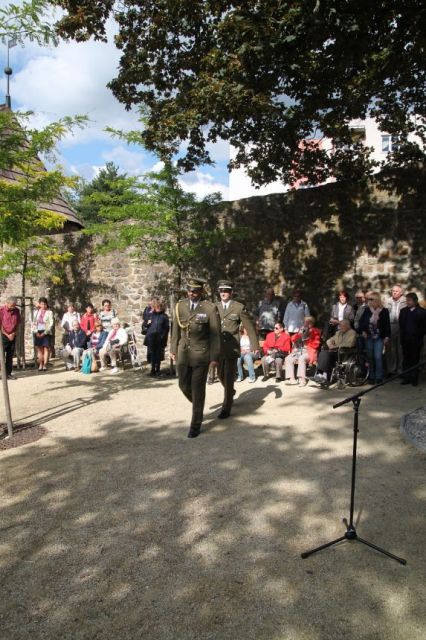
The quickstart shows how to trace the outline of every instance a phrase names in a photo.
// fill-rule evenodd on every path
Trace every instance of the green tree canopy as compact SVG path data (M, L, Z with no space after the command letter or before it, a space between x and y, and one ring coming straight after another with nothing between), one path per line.
M86 223L99 223L107 220L103 216L102 211L109 207L117 207L131 204L135 200L134 183L134 179L128 179L127 174L119 174L119 168L112 162L108 162L91 181L81 183L74 196L72 204L82 221Z
M95 211L94 222L87 230L88 233L96 234L100 240L99 251L131 250L134 255L153 263L163 262L172 268L173 275L173 286L180 288L183 275L196 265L200 269L202 264L206 269L208 261L208 250L220 244L224 232L220 229L215 213L214 207L220 202L220 195L214 194L206 197L199 202L193 193L184 191L179 183L179 170L170 162L166 162L161 170L147 173L141 177L121 177L116 175L116 168L111 165L88 186L91 192L82 197L83 209ZM96 181L98 191L92 188ZM82 210L78 204L77 209Z
M46 17L49 7L49 0L21 0L21 2L11 2L4 6L0 7L0 41L5 42L10 39L21 43L25 39L38 42L40 44L46 44L50 42L56 43L56 36L52 25L52 21Z
M39 159L42 154L53 159L55 148L59 141L76 126L82 126L86 118L78 116L74 118L67 117L42 129L34 129L28 126L29 114L17 114L3 108L0 112L0 246L4 244L14 246L38 234L61 229L66 221L64 217L50 210L47 204L53 200L64 187L75 185L75 180L64 175L60 167L47 171Z
M406 140L411 132L425 143L425 29L426 5L422 0L379 0L372 2L361 0L190 0L121 1L105 0L51 0L52 4L62 7L66 12L58 24L59 35L83 40L91 36L105 40L105 22L112 13L118 24L117 46L122 52L118 75L109 85L117 98L129 108L135 105L145 105L149 110L148 122L143 134L144 145L161 156L172 147L175 151L185 142L185 154L179 161L186 171L210 160L207 144L221 139L229 141L238 150L233 166L246 165L253 180L260 184L278 179L290 183L304 175L313 183L321 181L329 174L352 179L365 175L371 167L366 149L353 141L349 123L354 118L375 117L382 129L398 138L399 144L392 160L399 167L425 159L420 145ZM329 154L308 142L319 135L334 139L335 153Z

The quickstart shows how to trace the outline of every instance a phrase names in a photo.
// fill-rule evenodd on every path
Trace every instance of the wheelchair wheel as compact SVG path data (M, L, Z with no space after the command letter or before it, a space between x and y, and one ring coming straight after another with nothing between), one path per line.
M369 376L369 367L368 362L362 362L354 357L348 362L346 376L346 383L350 386L354 387L361 386L365 383Z

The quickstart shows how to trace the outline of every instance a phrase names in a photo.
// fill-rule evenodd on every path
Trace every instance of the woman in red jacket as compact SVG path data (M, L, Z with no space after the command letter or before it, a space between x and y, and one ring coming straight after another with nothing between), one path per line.
M81 329L85 332L88 339L95 330L95 323L98 319L98 318L94 311L94 307L90 302L86 306L86 312L81 316L80 325Z
M264 354L262 358L262 364L264 375L261 381L266 381L268 378L271 365L275 365L276 374L275 381L279 383L282 379L282 372L284 360L291 349L291 343L289 334L285 331L282 323L276 322L274 326L274 331L267 334L262 347Z
M295 334L290 338L293 345L292 353L285 358L285 368L286 378L289 378L289 384L297 384L295 373L294 365L298 364L298 378L300 386L306 386L307 382L306 375L306 368L307 364L315 364L317 360L317 353L320 346L321 338L321 331L314 326L316 320L311 316L307 316L304 321L304 328L303 332Z

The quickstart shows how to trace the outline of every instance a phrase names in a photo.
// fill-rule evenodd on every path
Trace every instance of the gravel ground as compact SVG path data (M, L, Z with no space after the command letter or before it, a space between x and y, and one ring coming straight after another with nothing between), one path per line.
M128 371L120 375L67 373L58 367L44 375L26 371L10 388L15 420L47 427L48 433L36 442L0 452L1 533L0 546L0 630L4 640L40 639L247 640L418 640L425 638L424 572L425 455L405 441L398 430L402 416L425 403L425 380L415 389L393 383L367 395L361 405L355 517L359 535L407 559L405 567L358 542L345 542L302 561L300 553L343 534L342 517L349 515L352 427L352 405L333 410L331 405L351 393L264 383L239 383L232 417L224 422L216 419L222 395L219 383L207 388L206 415L203 434L194 441L186 438L191 406L180 393L175 379L153 380L140 372Z

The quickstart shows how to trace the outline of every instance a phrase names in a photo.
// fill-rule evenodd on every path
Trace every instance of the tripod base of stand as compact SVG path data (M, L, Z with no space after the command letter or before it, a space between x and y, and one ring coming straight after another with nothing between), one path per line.
M359 537L354 526L352 525L347 525L347 529L344 535L320 546L311 550L302 553L301 556L304 559L315 553L332 546L340 542L347 540L355 540L360 542L365 545L370 547L379 552L395 560L401 564L406 566L406 560L395 555L387 551L364 539Z

